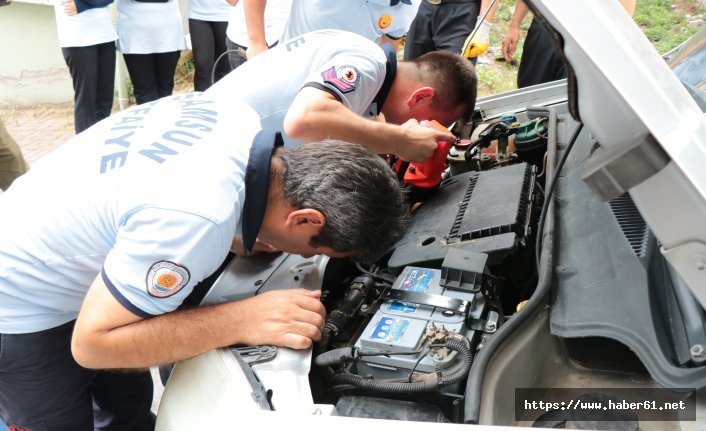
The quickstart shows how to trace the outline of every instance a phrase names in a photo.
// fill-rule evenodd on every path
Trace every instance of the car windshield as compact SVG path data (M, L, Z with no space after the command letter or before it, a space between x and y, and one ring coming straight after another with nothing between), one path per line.
M669 60L670 66L703 111L706 112L706 27L704 27L680 48Z

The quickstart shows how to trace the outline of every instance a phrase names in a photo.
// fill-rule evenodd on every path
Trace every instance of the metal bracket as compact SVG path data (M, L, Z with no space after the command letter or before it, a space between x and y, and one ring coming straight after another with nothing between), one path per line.
M265 346L255 346L233 347L230 349L238 352L241 357L247 364L252 365L267 362L275 358L277 354L277 347L275 346L263 345Z
M470 330L479 331L490 334L494 333L498 328L499 313L493 311L489 311L488 315L486 320L482 319L469 319L467 322L467 326Z
M620 145L609 148L602 148L598 150L588 159L582 179L594 193L604 202L614 199L658 172L669 163L670 159L664 150L652 136L648 135L645 139L636 141L630 145Z
M402 302L439 307L442 308L465 314L471 305L468 301L439 295L416 292L396 289L390 289L380 297L384 300L394 300Z

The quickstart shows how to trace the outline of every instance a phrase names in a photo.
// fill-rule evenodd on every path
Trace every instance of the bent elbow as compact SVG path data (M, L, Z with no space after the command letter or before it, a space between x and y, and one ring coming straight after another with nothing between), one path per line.
M71 352L73 357L77 364L84 368L91 369L97 369L102 368L99 363L98 358L90 352L93 350L88 347L88 342L74 335L71 341Z
M287 115L284 120L283 129L288 136L293 139L306 142L310 139L312 130L314 129L314 125L310 115L306 112L302 112L294 115Z

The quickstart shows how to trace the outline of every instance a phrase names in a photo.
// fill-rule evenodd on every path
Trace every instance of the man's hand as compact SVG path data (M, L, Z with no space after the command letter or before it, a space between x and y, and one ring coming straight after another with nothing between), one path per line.
M72 16L77 14L77 7L74 1L72 0L66 0L64 3L63 8L63 12L67 15Z
M254 57L268 50L268 46L266 44L260 43L253 43L251 42L249 47L246 50L246 56L247 60L251 60Z
M414 162L424 162L433 155L438 146L438 141L456 142L456 137L451 133L440 131L428 126L421 124L416 119L411 119L400 126L403 129L405 138L399 144L394 153L405 161Z
M523 20L528 12L528 6L521 0L516 0L512 18L507 32L502 42L502 49L504 57L507 62L511 62L515 53L520 36L520 27Z
M243 337L242 343L248 345L262 345L267 344L299 349L309 348L316 341L320 339L326 313L323 305L319 300L322 292L303 289L293 289L267 292L242 301L242 321L247 322L248 329L239 331Z
M512 26L508 28L507 33L502 41L502 51L506 62L511 62L515 53L520 36L520 31L519 27L514 27Z
M197 355L211 349L237 344L269 344L298 349L309 348L315 340L320 339L325 315L325 308L319 300L321 292L298 289L267 292L248 299L170 312L145 319L128 310L115 298L99 274L87 294L77 319L72 338L72 353L78 363L87 368L105 369L110 368L142 368L180 361Z
M462 49L462 54L464 58L474 58L480 56L488 50L489 46L489 32L492 24L484 20L479 23L471 34L467 37Z

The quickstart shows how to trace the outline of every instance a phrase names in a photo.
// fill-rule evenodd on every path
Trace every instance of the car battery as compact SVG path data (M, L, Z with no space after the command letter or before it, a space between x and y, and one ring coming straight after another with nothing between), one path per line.
M472 292L453 291L440 286L441 270L427 268L407 266L392 285L389 297L402 299L388 299L382 302L354 346L368 350L373 349L388 354L363 357L358 370L370 368L370 374L386 378L394 377L397 371L407 374L413 367L416 371L429 372L451 365L444 363L444 359L453 360L453 355L442 358L438 355L428 355L429 351L424 345L425 335L431 324L436 328L467 336L466 319L481 312L478 306L485 303L481 294ZM405 302L404 298L412 298L415 302ZM381 376L380 370L387 370ZM420 360L421 355L426 356Z

